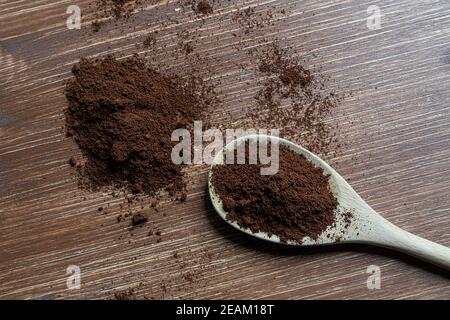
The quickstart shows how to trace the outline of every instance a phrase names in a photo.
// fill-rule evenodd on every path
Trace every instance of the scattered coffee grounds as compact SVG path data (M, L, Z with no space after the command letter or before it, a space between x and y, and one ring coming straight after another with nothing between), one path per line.
M112 15L116 19L123 17L129 17L135 8L139 5L141 5L144 0L97 0L96 2L97 8L103 11L104 15L108 15L108 14Z
M345 211L344 211L343 215L344 229L348 229L349 227L352 222L353 218L353 212L349 210Z
M90 7L93 7L95 20L91 22L92 30L94 32L98 32L105 23L105 19L113 18L116 21L120 19L129 19L132 15L135 10L142 8L145 3L155 3L159 0L92 0L89 4Z
M256 105L248 111L252 124L259 127L272 128L280 128L283 136L299 142L304 147L320 155L328 155L339 150L340 146L337 137L338 128L336 123L328 123L328 118L343 98L326 88L327 79L321 75L318 70L313 71L307 68L301 60L294 55L290 54L288 49L281 48L278 43L274 42L256 55L259 57L258 70L263 76L262 87L255 96Z
M91 23L92 29L93 32L95 33L99 31L100 31L101 28L103 24L101 21L97 20L96 20Z
M114 299L117 300L137 300L137 299L134 288L131 288L129 289L115 292L114 295Z
M132 219L132 226L136 226L141 225L147 222L151 213L150 210L142 210L133 214Z
M186 249L179 252L175 251L166 259L170 259L170 264L156 283L151 281L141 281L137 284L135 284L126 289L118 290L114 290L109 294L109 298L115 300L143 300L166 299L191 299L195 298L195 288L204 287L207 283L207 276L211 276L215 274L215 268L213 264L215 256L204 249L196 250Z
M274 25L276 17L281 17L286 15L285 9L280 9L270 8L255 13L255 7L248 7L245 9L238 9L234 14L232 18L233 22L238 23L243 30L246 35L248 35L253 31L262 29L268 26Z
M121 60L108 56L103 59L97 60L82 59L72 68L74 78L66 84L66 97L68 101L68 107L65 113L67 135L72 136L84 155L86 161L79 168L81 185L94 190L104 186L123 187L133 192L154 195L163 189L174 195L183 191L182 166L174 164L171 159L171 151L174 144L171 140L171 132L178 128L189 128L195 120L201 119L202 111L207 103L202 89L197 87L200 82L187 79L182 80L175 76L166 76L147 67L142 59L135 56Z
M335 211L337 207L337 201L330 189L328 181L329 177L325 176L322 169L314 166L305 157L294 152L287 147L280 145L279 154L279 171L274 175L260 175L261 164L225 165L218 165L213 168L212 184L215 190L222 200L224 209L227 213L227 219L238 223L241 227L248 228L255 233L260 231L279 236L282 242L293 241L300 243L305 236L315 239L330 226L335 222Z

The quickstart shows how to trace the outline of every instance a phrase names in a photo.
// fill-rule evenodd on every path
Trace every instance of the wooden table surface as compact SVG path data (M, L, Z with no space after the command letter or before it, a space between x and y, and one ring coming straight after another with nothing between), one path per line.
M314 250L282 247L257 241L237 232L221 221L212 209L205 191L205 167L189 171L189 193L186 203L165 203L150 223L150 228L162 230L161 241L148 234L148 226L130 232L128 223L116 223L124 197L80 190L67 161L78 149L63 133L64 81L71 77L70 68L82 56L98 56L107 52L128 55L145 49L139 45L150 31L164 29L162 42L172 43L180 30L190 30L196 19L184 17L177 1L167 1L155 6L147 5L129 21L108 24L97 33L92 33L89 24L93 17L87 0L2 1L0 9L0 298L112 298L115 292L132 288L138 298L161 298L328 299L450 299L449 273L418 261L386 250L353 246ZM450 247L450 1L366 1L289 1L247 1L244 6L286 8L286 14L280 18L275 36L286 39L309 56L309 63L322 66L322 72L332 78L330 85L354 93L339 106L345 116L336 115L331 121L339 121L346 144L339 156L326 157L375 210L403 229ZM257 82L242 91L232 71L238 63L232 49L236 26L230 17L236 7L231 1L215 2L215 13L203 19L202 31L219 36L199 37L198 49L219 61L215 73L223 80L219 90L227 108L231 109L251 98ZM83 12L82 30L68 30L66 7L78 4ZM382 16L380 30L370 30L366 24L369 4L379 6ZM68 265L78 265L81 271L81 288L69 290L66 285ZM369 265L379 266L381 273L381 288L369 290L366 284ZM172 46L158 53L172 69ZM98 211L99 206L105 206L107 214ZM143 197L143 205L150 200Z

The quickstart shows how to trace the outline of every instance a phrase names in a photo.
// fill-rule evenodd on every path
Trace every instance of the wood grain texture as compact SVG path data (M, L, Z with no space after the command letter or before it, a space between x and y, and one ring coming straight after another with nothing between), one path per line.
M319 299L450 299L449 274L412 259L383 250L356 246L314 250L280 247L250 239L225 225L214 212L205 191L205 167L190 171L189 197L185 203L166 203L150 224L162 231L162 242L157 243L145 227L130 233L126 223L117 223L116 218L124 199L104 193L92 193L78 189L67 161L77 147L63 134L64 81L70 77L70 67L82 56L95 56L113 52L128 55L145 49L136 47L151 30L162 30L161 42L168 46L157 55L164 56L167 69L180 67L172 57L177 31L188 30L201 19L177 18L178 1L168 1L156 6L149 6L119 27L109 24L93 35L88 24L93 18L87 1L77 1L83 12L82 30L67 30L66 9L73 1L40 1L0 1L0 298L29 298L45 295L55 298L111 298L115 290L135 287L138 297L174 298ZM403 229L450 247L450 3L446 1L245 1L259 11L271 6L289 9L271 32L295 45L299 51L308 53L309 63L321 65L324 73L333 79L332 85L353 93L331 121L339 122L347 143L341 155L331 158L325 156L375 210ZM197 50L216 61L215 77L221 78L220 93L227 110L237 110L251 100L258 87L249 74L234 75L233 71L240 59L234 50L236 25L230 19L235 7L225 0L213 14L205 19ZM81 290L67 290L65 269L72 264L80 266L82 273ZM366 25L367 6L377 4L382 10L381 30L369 30ZM370 264L381 267L381 290L368 290L366 269ZM107 206L107 215L97 212L98 206ZM179 253L184 263L177 263L172 255ZM164 25L155 16L173 19ZM212 115L219 117L223 110L215 110ZM184 276L193 272L196 281Z

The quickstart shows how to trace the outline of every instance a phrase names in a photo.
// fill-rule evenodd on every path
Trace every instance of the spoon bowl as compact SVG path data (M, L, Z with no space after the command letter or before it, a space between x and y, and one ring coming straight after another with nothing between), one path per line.
M211 200L216 211L222 219L235 228L245 233L263 240L297 246L331 245L341 243L360 243L390 248L416 257L437 265L450 271L450 249L412 234L396 226L385 219L369 206L335 170L315 154L292 142L278 137L265 135L247 135L239 138L228 143L221 152L216 155L212 162L208 177L208 187ZM330 188L337 200L338 204L335 212L337 221L320 234L316 240L305 236L300 243L292 241L282 242L277 235L260 232L255 233L226 218L227 214L223 207L220 197L215 191L212 183L213 167L217 165L224 165L226 151L233 151L239 144L251 141L257 142L268 141L285 146L298 154L302 155L316 167L320 167L329 178ZM346 216L349 211L352 215L350 224L346 224Z

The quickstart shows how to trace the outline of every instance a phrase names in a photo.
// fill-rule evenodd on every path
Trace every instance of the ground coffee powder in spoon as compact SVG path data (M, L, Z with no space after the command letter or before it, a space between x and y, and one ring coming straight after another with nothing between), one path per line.
M261 231L279 236L282 242L290 240L300 243L305 235L315 239L324 231L335 222L335 211L338 203L330 189L328 181L329 177L325 176L322 169L314 166L305 157L294 152L287 147L280 145L279 156L279 171L274 175L260 175L261 164L253 164L217 165L213 167L212 183L215 191L222 200L224 209L227 213L227 219L238 223L241 227L248 228L256 233Z

